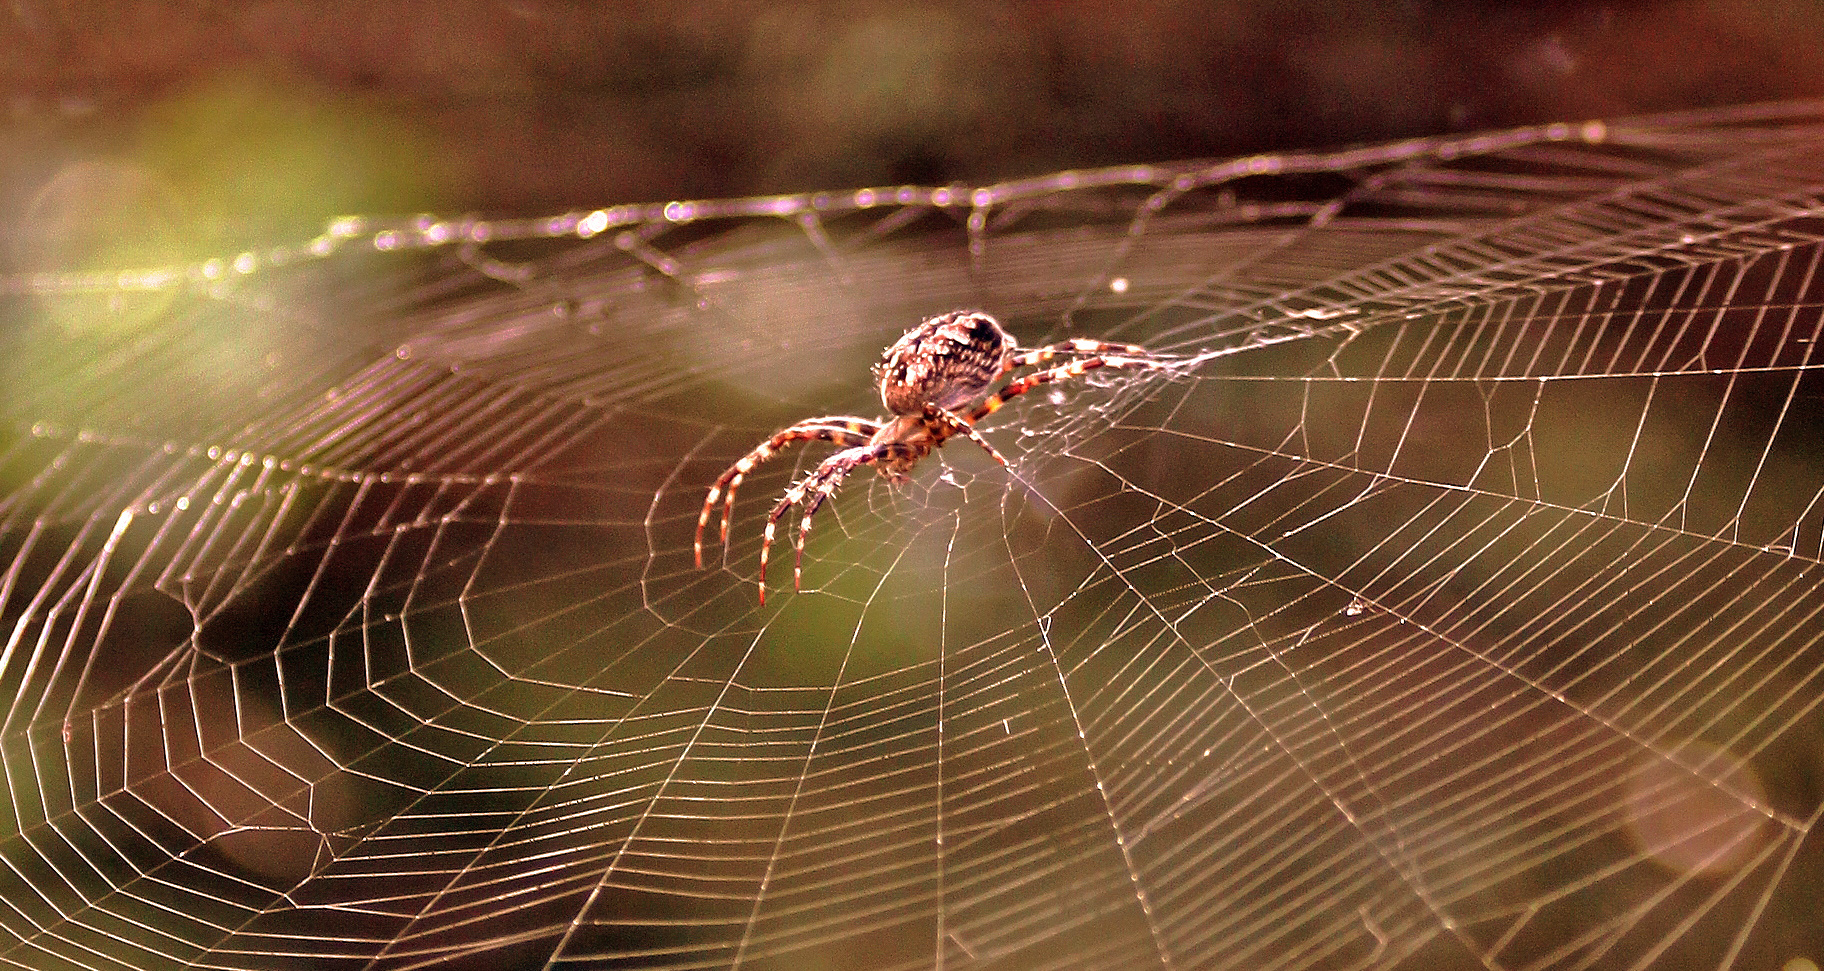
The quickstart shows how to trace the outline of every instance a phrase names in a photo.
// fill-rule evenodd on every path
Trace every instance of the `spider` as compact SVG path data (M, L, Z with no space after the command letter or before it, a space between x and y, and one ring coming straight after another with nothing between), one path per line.
M720 498L723 502L721 540L726 558L735 494L744 476L793 442L829 441L843 447L788 489L767 518L760 554L758 581L760 603L764 604L766 565L778 522L793 506L802 504L801 524L795 541L794 589L801 589L803 551L814 513L856 467L872 464L890 483L904 482L915 465L953 435L963 434L1005 467L1008 461L972 426L1010 400L1039 386L1078 376L1095 368L1156 369L1167 367L1143 347L1076 338L1024 351L993 317L979 310L955 310L925 320L888 347L873 371L883 403L893 417L878 421L849 416L821 416L783 428L724 471L710 487L696 529L694 548L697 569L703 566L703 534ZM981 397L995 381L1018 368L1046 364L1061 354L1082 355L1073 361L1019 377L985 398Z

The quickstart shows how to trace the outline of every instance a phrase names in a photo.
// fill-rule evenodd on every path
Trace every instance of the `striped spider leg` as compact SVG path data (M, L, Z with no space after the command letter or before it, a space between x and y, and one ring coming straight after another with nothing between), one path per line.
M1078 338L1020 353L1012 358L1003 373L1052 361L1060 354L1071 353L1094 355L1019 377L990 396L972 411L967 420L971 425L996 412L1009 400L1040 386L1080 376L1088 371L1100 368L1165 370L1170 364L1154 358L1151 352L1137 345L1111 343Z
M694 545L696 568L702 569L703 534L719 498L726 496L720 527L720 541L726 558L729 541L729 528L738 487L745 475L789 445L798 442L828 441L847 447L866 445L882 428L879 422L848 416L825 416L800 422L783 429L729 467L710 488L697 524Z
M914 445L892 441L849 448L830 457L788 490L769 515L764 530L758 573L759 602L764 605L766 567L777 524L794 505L803 504L799 528L794 543L794 589L801 589L803 548L812 524L812 517L819 506L838 489L850 472L861 465L876 464L891 481L902 481L905 475L891 470L902 465L909 466L931 450L928 445Z
M764 532L758 576L760 603L765 603L765 569L778 522L792 506L803 503L800 524L794 543L794 589L801 589L803 548L816 510L838 488L854 468L873 463L890 482L903 482L912 466L954 434L961 434L978 444L1002 467L1010 464L972 425L971 421L927 403L917 423L902 429L897 423L885 426L866 442L831 456L787 491L769 516Z

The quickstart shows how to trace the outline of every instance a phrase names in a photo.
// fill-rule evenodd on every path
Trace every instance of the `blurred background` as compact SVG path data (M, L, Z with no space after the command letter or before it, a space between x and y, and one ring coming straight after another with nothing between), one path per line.
M0 16L0 226L52 225L93 201L139 211L137 246L232 245L207 235L256 236L345 212L479 211L493 213L904 183L983 182L1079 166L1217 156L1824 94L1824 5L1811 0L1680 0L1632 3L1528 3L1329 0L1133 3L1089 2L574 2L570 0L263 0L259 2L14 0ZM69 230L10 248L32 265L86 244Z
M589 415L707 372L722 383L696 398L679 432L671 400L641 416L642 426L618 416L597 438L548 459L544 484L560 497L527 500L513 512L532 540L492 558L575 584L547 602L520 595L519 574L486 577L481 590L514 593L513 611L587 604L575 630L612 643L616 620L645 618L633 586L599 600L612 581L646 569L651 539L638 520L679 459L663 450L649 457L623 446L668 430L663 442L707 444L680 481L705 481L759 431L818 408L869 408L860 370L915 312L802 314L803 293L833 294L822 275L759 280L777 306L730 301L731 314L686 317L697 305L667 290L649 295L608 271L553 272L570 289L473 298L471 284L501 284L488 266L385 264L397 276L358 290L367 266L331 261L309 287L223 288L228 297L197 310L177 288L118 286L50 300L33 273L182 266L243 250L301 243L346 214L543 214L618 204L840 189L857 186L982 183L1103 165L1237 155L1824 95L1824 4L1817 0L1678 0L1640 3L1350 2L1350 0L1154 4L1100 2L576 3L575 0L12 0L0 14L0 434L64 421L120 433L204 445L229 439L251 418L290 417L283 407L408 369L390 324L453 335L441 349L476 385L459 393L519 390L489 383L489 354L514 367L512 336L598 382L560 391ZM318 648L292 610L313 573L288 563L271 586L231 578L214 631L155 595L108 622L139 655L105 663L135 676L190 637L225 658L259 658L284 637ZM21 503L27 521L90 530L68 540L72 562L105 562L98 545L138 485L105 454L69 494L95 505L55 516ZM855 289L855 303L957 305L979 293L960 273L954 300L932 281L945 279L934 253L957 257L960 243L880 256L912 267ZM70 778L97 778L104 743L132 733L86 715L90 697L30 707L39 738L53 738L59 709L71 711L50 751L75 753ZM275 882L304 881L324 851L301 839L291 853L263 836L204 864L224 873L268 867ZM2 472L0 500L38 488L40 471L99 451L52 428ZM322 768L311 812L325 832L365 833L360 826L398 811L366 790L339 803L323 796L345 775ZM1762 924L1788 934L1815 935L1808 894L1789 893ZM585 683L601 674L599 644L586 640L560 659L575 679L536 672L553 684ZM1024 286L989 291L1025 313L1026 336L1058 315ZM694 484L678 500L666 553L679 565L701 493ZM221 718L267 687L209 695L203 676L174 676ZM466 560L426 555L436 569L409 579L428 602ZM379 446L348 461L349 467L391 469L449 458L428 449L395 463ZM839 366L827 380L853 399L832 399L796 349L814 345ZM1214 263L1192 262L1134 304L1191 288ZM590 904L558 900L555 917L525 915L527 926L560 928ZM1095 279L1102 253L1074 258L1063 278L1073 288ZM131 792L173 819L189 818L155 799L158 765ZM416 755L360 736L349 744L409 766ZM557 635L499 649L497 657L540 658ZM693 650L714 640L667 616L665 629ZM337 564L359 590L381 568L363 560ZM744 266L747 237L731 232L721 266ZM901 543L890 518L860 549ZM515 791L532 802L550 781L528 772ZM133 328L98 324L174 321L135 344ZM53 790L28 772L7 778L14 791ZM63 589L51 566L18 588ZM755 264L823 267L816 252ZM819 623L852 630L836 597ZM129 537L162 564L164 539ZM683 585L722 578L681 569L669 578ZM160 849L177 860L194 847L169 836ZM339 511L334 482L310 502ZM475 644L453 634L444 646L466 658ZM137 596L157 569L120 582ZM301 744L278 760L314 766ZM158 456L144 461L149 482L168 470ZM715 439L709 429L736 414L739 425ZM1781 957L1801 950L1781 938L1766 946ZM855 330L834 336L820 322L851 321ZM264 433L248 435L286 457L308 451L271 446ZM781 368L797 367L791 388L776 387ZM563 837L582 845L595 837L580 826ZM1104 240L1120 240L1127 226L1114 218ZM29 861L37 846L0 842ZM478 337L464 345L463 320L475 320ZM71 890L61 913L88 906ZM217 460L213 450L190 456L200 468ZM46 760L45 778L60 779L59 759ZM426 413L460 411L435 398Z

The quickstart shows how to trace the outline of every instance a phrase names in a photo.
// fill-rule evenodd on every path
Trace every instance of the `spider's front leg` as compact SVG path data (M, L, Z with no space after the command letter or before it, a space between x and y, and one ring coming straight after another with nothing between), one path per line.
M737 490L744 476L754 468L773 456L783 447L795 442L830 441L845 447L864 445L882 428L878 422L850 416L829 416L799 422L780 431L728 468L710 488L697 524L694 543L695 566L702 569L702 536L719 498L725 496L720 538L725 554L729 543L729 527Z
M926 404L924 411L924 419L930 427L949 429L935 436L938 444L951 433L961 433L987 451L993 459L1003 466L1009 466L1009 462L973 427L972 420L965 419L953 413L939 408L933 404Z
M801 589L803 548L812 524L812 516L820 505L838 489L848 474L858 467L887 460L915 460L927 453L930 449L896 442L848 448L833 455L788 490L769 515L764 531L758 573L759 601L764 605L766 567L777 524L791 507L803 503L801 524L795 540L794 589Z

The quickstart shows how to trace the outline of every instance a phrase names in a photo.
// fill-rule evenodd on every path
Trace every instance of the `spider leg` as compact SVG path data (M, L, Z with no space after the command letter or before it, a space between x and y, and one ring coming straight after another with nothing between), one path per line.
M780 431L728 468L710 488L697 524L694 546L696 568L702 569L702 537L719 498L725 498L720 533L721 544L726 552L729 540L729 527L737 490L744 476L786 446L795 442L830 441L845 447L865 445L882 426L877 422L849 416L832 416L812 419L794 424Z
M1153 355L1145 348L1137 345L1113 343L1084 338L1073 338L1068 340L1022 352L1010 360L1003 373L1020 368L1048 363L1060 354L1079 354L1147 358Z
M757 580L760 604L765 602L765 576L770 548L774 541L777 524L793 505L803 504L800 528L795 540L794 589L801 589L803 548L812 524L812 517L817 508L838 489L848 474L858 467L891 458L916 457L929 450L896 442L889 442L876 445L863 445L846 449L828 458L815 470L788 489L768 517L763 536Z
M1008 462L972 425L972 420L967 420L953 413L939 408L933 404L926 404L924 412L925 419L950 430L939 437L940 444L942 438L953 432L961 433L982 447L1001 465L1008 466Z
M995 412L1009 400L1040 386L1080 376L1088 371L1099 368L1126 369L1165 369L1169 364L1146 357L1127 357L1098 354L1062 365L1029 374L1014 380L978 405L965 421L972 424ZM1075 349L1079 344L1085 347L1110 346L1126 349L1133 345L1101 345L1099 341L1075 340L1062 345L1056 345L1020 355L1016 361L1035 355L1047 355L1035 358L1035 363L1047 360L1061 347ZM1141 354L1148 354L1143 349L1133 348Z

